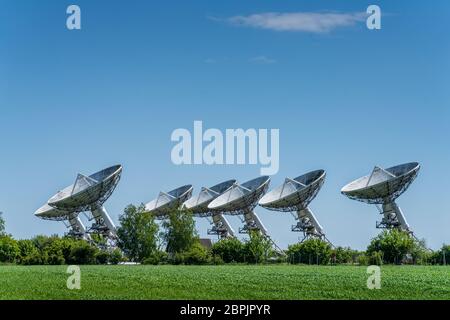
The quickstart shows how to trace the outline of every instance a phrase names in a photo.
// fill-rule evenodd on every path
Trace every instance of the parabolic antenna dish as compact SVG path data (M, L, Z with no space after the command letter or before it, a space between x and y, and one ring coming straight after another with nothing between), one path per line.
M58 193L49 200L48 204L52 207L63 210L74 212L92 211L92 207L101 207L104 203L111 195L115 189L120 179L122 171L122 165L116 165L100 171L89 176L78 174L78 175L74 184L67 187Z
M70 228L69 236L70 235L81 238L90 239L90 238L86 233L85 227L82 222L79 218L77 213L72 213L54 208L46 204L40 208L35 212L35 216L44 220L59 221L64 221L67 227L71 227ZM68 226L67 224L65 221L68 221Z
M68 220L69 218L70 213L69 212L53 208L47 204L46 204L40 208L35 212L35 216L45 220L61 221Z
M405 216L400 208L395 201L401 194L405 192L417 176L420 169L420 164L416 162L412 162L385 169L379 167L375 167L370 175L365 176L352 182L344 187L340 192L351 199L371 204L381 205L380 212L383 216L382 220L376 223L376 228L391 229L395 228L412 233Z
M316 170L300 176L294 179L286 178L284 184L276 188L268 193L259 201L259 205L267 209L276 211L289 212L301 210L307 208L310 203L317 195L324 183L326 175L325 170Z
M295 232L303 232L304 236L304 240L313 237L326 239L323 229L315 216L308 206L317 195L324 183L326 175L325 170L315 170L300 176L294 179L286 178L284 183L267 194L259 201L259 205L269 210L284 212L296 212L297 225L292 226L291 230Z
M208 208L208 206L211 202L236 184L236 180L229 180L208 188L203 187L198 195L187 200L183 205L184 208L190 210L194 216L204 218L212 217L212 222L213 228L208 230L208 235L216 235L221 238L234 237L235 234L233 229L225 217L221 213Z
M356 180L345 186L340 192L351 199L360 201L371 204L382 204L393 201L406 191L410 185L416 178L420 169L419 163L415 162L404 164L385 169L379 167L375 167L371 174Z
M267 192L270 182L270 177L266 176L263 176L249 181L242 184L236 184L220 196L211 202L207 207L211 210L225 213L232 215L241 215L253 210L256 206L260 198Z
M53 215L58 216L61 212L68 212L69 221L73 227L75 224L82 225L80 220L77 213L86 212L91 212L95 222L91 227L89 232L94 232L102 235L111 240L116 239L116 232L114 224L103 205L111 195L115 189L121 177L122 169L122 165L116 165L87 176L78 173L75 183L60 191L48 201L47 205L55 210L51 210L46 205L37 211L36 215L49 217Z
M186 185L179 188L173 190L169 192L161 192L157 198L145 205L145 211L153 214L156 218L161 219L165 219L169 213L173 210L179 209L185 201L186 202L192 195L193 189L192 185Z
M184 203L183 206L185 208L192 211L195 216L202 217L206 217L213 216L215 212L214 210L208 208L208 205L214 200L222 194L231 188L236 182L236 180L229 180L209 188L203 187L200 193L196 196L191 198Z

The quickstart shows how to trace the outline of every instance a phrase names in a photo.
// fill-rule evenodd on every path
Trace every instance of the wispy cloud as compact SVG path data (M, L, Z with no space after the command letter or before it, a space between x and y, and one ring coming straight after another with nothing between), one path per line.
M259 56L257 56L250 59L249 60L250 62L258 64L273 64L277 62L276 60L263 55Z
M303 12L285 13L270 12L266 13L262 13L245 16L233 16L224 20L232 25L279 31L291 31L317 33L324 33L329 32L337 28L353 26L366 19L367 14L363 12L343 13L328 12L324 13ZM221 20L216 18L213 20Z

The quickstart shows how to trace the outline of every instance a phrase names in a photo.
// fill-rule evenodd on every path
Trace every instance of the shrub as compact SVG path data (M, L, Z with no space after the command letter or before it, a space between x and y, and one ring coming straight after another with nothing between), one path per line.
M251 231L249 235L251 237L244 244L244 256L245 262L250 263L262 263L266 262L273 252L272 251L272 245L269 239L268 239L260 233L255 231Z
M70 263L70 257L71 251L74 245L79 242L84 240L77 240L69 238L60 238L57 236L46 237L40 236L33 239L33 242L38 249L41 254L42 258L42 263L46 264L55 265L61 265L66 263Z
M71 248L69 263L73 264L77 264L81 265L86 264L95 264L96 260L96 256L98 251L98 249L92 246L86 242L84 241L79 241Z
M443 245L443 247L439 250L431 254L430 259L433 264L446 265L450 265L450 245Z
M369 259L365 253L361 253L357 258L357 263L361 266L365 266L369 265Z
M17 243L18 244L20 253L18 259L17 258L17 263L24 265L38 265L43 264L41 253L39 251L31 240L18 240Z
M239 263L244 261L244 245L241 241L233 237L222 239L212 245L211 251L212 255L216 257L219 256L224 263Z
M158 264L166 262L167 258L167 253L160 251L155 251L148 257L143 261L143 264L150 265L158 265Z
M332 255L331 245L327 242L323 240L314 238L315 239L309 239L301 243L295 244L288 247L287 253L288 257L288 261L295 264L299 263L304 264L318 264L325 265L329 263Z
M111 264L116 265L124 261L125 260L121 251L122 250L115 248L111 253L110 251L109 262Z
M383 263L383 252L379 251L373 251L369 257L368 256L368 261L370 265L376 265L381 266Z
M102 250L103 251L98 251L95 256L96 263L104 265L104 264L108 264L110 259L110 253Z
M391 230L386 230L384 231L372 240L367 249L367 254L370 258L374 252L381 252L383 257L383 262L389 264L401 264L405 257L412 252L417 244L415 239L411 237L409 233L393 229Z
M203 265L207 264L211 262L211 258L210 254L207 249L197 242L192 246L190 250L184 253L184 255L183 262L188 265Z
M332 252L332 262L338 264L350 264L354 263L358 255L358 252L348 247L336 247Z
M16 259L20 257L20 249L18 244L16 240L14 240L11 236L7 236L3 235L4 236L0 236L0 263L12 263L16 262Z

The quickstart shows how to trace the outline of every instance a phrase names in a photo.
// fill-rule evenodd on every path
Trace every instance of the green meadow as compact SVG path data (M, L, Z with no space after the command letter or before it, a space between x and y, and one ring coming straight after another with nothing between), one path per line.
M292 300L315 299L425 299L435 299L446 300L450 299L450 267L428 266L382 266L381 271L381 290L368 290L367 285L368 276L366 267L350 266L319 266L265 265L249 266L245 265L209 266L130 266L121 265L117 266L81 266L81 290L68 290L66 284L68 277L67 266L0 266L0 299L150 299L251 299L287 299Z

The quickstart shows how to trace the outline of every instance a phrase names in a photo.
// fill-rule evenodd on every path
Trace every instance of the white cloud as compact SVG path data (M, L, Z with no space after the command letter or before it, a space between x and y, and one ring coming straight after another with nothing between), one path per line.
M288 13L282 13L271 12L267 13L254 14L246 16L236 16L225 19L225 21L233 25L242 26L279 31L292 31L318 33L326 33L340 27L345 27L352 26L361 21L365 21L367 14L362 12L348 13L335 13L331 12L325 13L300 12Z
M276 60L263 55L261 56L257 56L250 59L249 61L253 63L262 64L272 64L277 62Z

